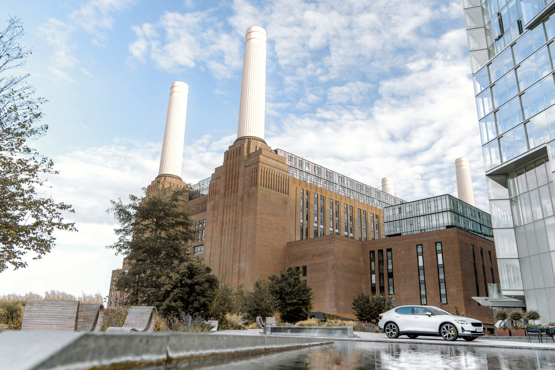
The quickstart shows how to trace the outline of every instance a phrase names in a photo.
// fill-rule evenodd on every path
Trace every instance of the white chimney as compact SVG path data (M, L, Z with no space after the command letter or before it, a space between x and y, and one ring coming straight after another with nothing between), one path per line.
M472 184L471 175L469 167L469 162L467 158L459 158L455 160L456 168L456 173L458 194L458 198L463 201L475 207L475 202Z
M159 171L159 175L173 175L181 178L181 174L185 129L187 108L188 88L188 84L177 81L172 83L168 108L167 114L165 131L163 144Z
M382 191L391 195L394 196L394 193L393 182L392 178L387 177L383 177L385 178L382 178Z
M239 118L238 127L238 138L245 137L256 137L264 140L265 108L265 91L266 69L266 32L262 27L253 26L248 29L245 38L244 60L241 93Z

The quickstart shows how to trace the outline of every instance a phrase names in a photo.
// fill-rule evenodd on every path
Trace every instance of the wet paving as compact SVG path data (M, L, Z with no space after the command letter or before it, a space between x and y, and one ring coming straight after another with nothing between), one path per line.
M354 342L335 342L334 344L255 357L213 366L206 366L201 369L344 369L483 369L555 369L555 351L548 350L508 349L460 346L411 344Z

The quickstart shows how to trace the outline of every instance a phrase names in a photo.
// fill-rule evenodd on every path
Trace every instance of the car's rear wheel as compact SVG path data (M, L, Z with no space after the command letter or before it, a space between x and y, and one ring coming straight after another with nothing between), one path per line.
M407 334L408 338L413 339L415 339L419 336L415 334L408 334L408 336Z
M458 336L458 332L456 328L453 324L449 323L446 323L442 325L440 329L440 333L444 340L450 341L454 341L457 340Z
M391 322L390 322L385 325L384 331L386 334L388 338L394 339L399 337L399 331L398 327L395 323Z
M471 341L475 340L477 337L463 337L463 339L470 342Z

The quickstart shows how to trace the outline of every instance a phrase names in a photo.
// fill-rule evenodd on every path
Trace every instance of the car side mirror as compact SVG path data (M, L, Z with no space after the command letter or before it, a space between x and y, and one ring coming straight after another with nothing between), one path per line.
M433 315L431 312L427 312L426 314L429 318L430 317Z

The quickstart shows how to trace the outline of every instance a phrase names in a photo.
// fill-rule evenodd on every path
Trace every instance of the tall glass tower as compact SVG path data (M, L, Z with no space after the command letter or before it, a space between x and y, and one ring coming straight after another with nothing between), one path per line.
M487 182L502 290L503 295L525 298L528 310L535 309L540 311L542 323L555 322L555 191L553 179L555 168L555 86L554 78L555 56L555 0L463 0L464 13L467 32Z

